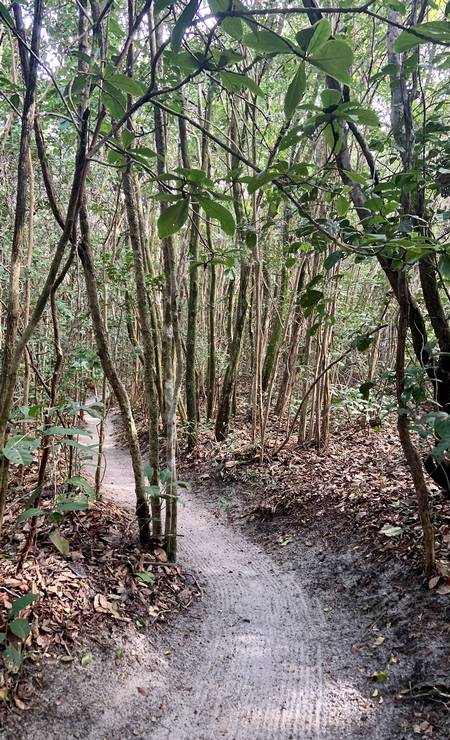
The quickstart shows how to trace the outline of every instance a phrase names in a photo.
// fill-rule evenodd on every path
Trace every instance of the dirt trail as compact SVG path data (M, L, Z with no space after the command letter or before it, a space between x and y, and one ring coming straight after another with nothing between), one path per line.
M348 631L345 613L329 622L320 604L310 602L300 588L298 573L282 571L269 555L232 528L223 523L193 493L184 493L180 513L179 563L195 574L204 592L202 600L178 618L154 648L144 636L133 639L128 652L136 657L132 666L116 668L113 660L82 669L78 666L57 670L52 684L44 693L43 704L28 725L26 738L77 738L126 740L132 737L181 740L210 740L220 738L247 740L330 738L388 738L394 735L379 723L388 717L357 689L351 647L342 635ZM134 495L129 454L114 445L112 422L108 421L105 449L107 467L103 483L104 493L126 506L132 506Z

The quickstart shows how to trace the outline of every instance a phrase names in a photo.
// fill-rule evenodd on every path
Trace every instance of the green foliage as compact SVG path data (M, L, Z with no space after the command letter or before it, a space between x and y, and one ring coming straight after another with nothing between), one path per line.
M348 85L352 82L350 74L350 70L353 60L353 53L349 44L344 39L331 39L317 49L313 55L307 58L309 62L319 69L325 72L331 77Z
M176 233L180 230L187 220L189 211L189 203L187 198L182 198L172 205L163 210L158 220L158 235L160 238L164 238Z
M23 466L25 465L29 465L33 462L34 454L40 443L40 439L36 439L25 435L12 435L7 441L0 454L14 464Z
M207 215L208 217L219 221L224 232L230 236L234 235L236 227L233 215L223 206L217 202L205 197L199 196L198 199L200 205Z
M305 92L306 86L306 76L304 63L300 63L295 74L288 87L284 102L284 112L287 119L291 118L302 98Z

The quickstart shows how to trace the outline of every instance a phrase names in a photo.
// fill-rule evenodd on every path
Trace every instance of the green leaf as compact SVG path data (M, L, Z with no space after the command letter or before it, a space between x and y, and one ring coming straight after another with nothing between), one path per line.
M144 146L139 146L141 147L136 147L129 152L133 156L137 155L146 159L154 158L158 156L156 152L152 149Z
M136 572L134 576L144 583L150 584L154 583L156 579L155 575L153 573L146 571L142 571L140 572Z
M65 485L67 486L71 485L76 487L84 491L89 497L95 498L95 492L94 488L90 485L86 479L81 476L72 476L65 481Z
M243 23L244 23L251 28L255 27L254 21L247 19L242 20L236 17L222 19L221 27L225 32L233 38L239 41L243 35ZM245 5L239 0L207 0L212 13L225 13L230 10L246 10Z
M9 643L5 649L3 655L5 661L9 670L17 671L20 667L23 660L21 654L13 645Z
M117 166L126 166L127 161L123 154L115 149L109 148L107 155L107 163Z
M264 93L253 79L246 75L228 71L220 71L220 77L225 88L232 92L237 92L244 87L257 96L264 97Z
M159 217L157 225L159 238L163 238L172 235L180 230L188 218L189 206L188 199L182 198L174 204L166 208Z
M350 207L350 203L349 199L341 195L336 198L335 204L337 215L341 217L345 216L348 211Z
M49 539L59 552L63 555L67 557L70 555L70 544L67 539L61 536L58 530L54 530L49 534Z
M138 98L142 96L146 92L147 88L145 84L129 77L123 74L116 74L108 78L108 82L114 87L119 89L124 92Z
M200 205L208 216L219 221L223 230L227 235L232 236L234 235L236 227L234 218L230 211L229 211L223 206L215 201L199 195L198 200Z
M37 516L41 516L45 513L44 512L41 508L30 508L20 514L17 518L17 523L20 523L27 520L28 519Z
M384 524L380 531L380 533L381 533L388 537L397 537L401 535L403 531L402 527L398 526L394 526L389 524Z
M11 463L19 465L28 465L32 463L34 459L34 452L40 444L40 439L37 439L20 435L14 435L8 439L6 445L2 448L1 452Z
M108 81L104 80L103 82L102 101L107 111L114 117L120 119L125 114L127 105L126 98L120 89L109 83Z
M89 665L92 661L92 656L90 653L83 656L82 657L80 662L82 667L85 667Z
M144 469L144 474L149 481L151 481L153 477L154 473L154 469L149 463Z
M378 671L374 673L372 677L376 682L380 683L384 683L388 680L389 676L389 674L385 671Z
M366 335L359 335L352 341L351 346L361 352L365 351L369 348L373 341L373 338Z
M283 38L269 30L259 30L249 34L247 34L243 37L242 42L245 46L262 53L292 53L293 49Z
M14 29L15 25L14 21L7 8L1 1L0 4L0 17L5 23L9 27Z
M156 498L161 498L161 490L159 486L160 485L149 485L144 488L145 492L149 494L151 497Z
M402 53L422 44L442 41L445 43L450 43L450 23L446 21L431 21L411 27L411 28L427 38L423 38L407 31L402 31L394 43L394 51L397 53Z
M162 484L172 483L172 473L170 469L166 468L167 469L162 470L160 474L160 480Z
M340 260L344 256L344 252L340 250L336 250L327 256L327 257L324 261L324 267L327 271L333 268Z
M171 47L174 52L176 52L180 49L184 33L191 23L196 13L200 3L200 0L191 0L184 9L176 23L172 33L171 42Z
M349 73L353 60L353 53L349 44L342 39L331 39L321 46L314 56L309 57L308 61L316 67L325 72L330 76L335 79L346 84L351 84L351 78Z
M312 53L317 50L325 43L326 43L332 34L331 25L327 19L321 19L312 26L302 30L296 34L296 38L301 48L305 51Z
M370 392L370 391L374 386L375 388L375 383L370 381L366 381L359 386L359 391L364 399L365 401L369 400Z
M53 435L54 436L88 436L92 438L92 433L88 430L84 428L80 427L72 427L56 426L52 426L47 428L42 432L43 436Z
M121 134L122 144L125 149L128 149L134 140L135 136L134 132L130 130L125 128L126 129L123 129Z
M342 95L340 90L330 89L332 88L327 88L321 92L322 105L324 109L332 108L338 105L342 99Z
M83 511L88 509L90 504L85 500L77 500L67 499L62 501L58 502L58 508L61 513L65 513L77 511Z
M247 183L247 189L249 194L252 194L262 187L266 184L269 183L277 177L277 173L270 170L266 170L254 176L245 176L240 180Z
M17 618L10 622L8 626L11 632L22 640L26 639L30 633L31 629L30 625L26 619Z
M84 410L93 418L101 419L104 418L104 404L101 402L96 402L89 405L90 406L84 405L81 406L81 410Z
M38 599L39 594L35 594L31 592L29 592L23 596L18 598L13 602L8 614L9 617L15 617L24 609Z
M301 296L300 303L303 308L311 307L317 304L324 296L323 292L319 290L313 289L309 289Z
M333 116L340 117L353 122L365 125L379 127L380 123L378 116L372 109L363 107L356 103L349 102L339 105L337 109L333 112Z
M286 118L290 119L295 111L303 96L306 88L306 81L305 66L303 62L299 66L294 76L289 85L284 101L284 113Z
M114 36L119 39L124 35L124 30L118 22L118 21L111 16L111 14L108 14L108 31Z

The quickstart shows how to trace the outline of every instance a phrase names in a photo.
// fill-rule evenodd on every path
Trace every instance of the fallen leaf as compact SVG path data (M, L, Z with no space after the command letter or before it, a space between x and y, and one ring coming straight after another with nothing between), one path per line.
M389 524L384 524L380 531L380 533L381 533L388 537L395 537L400 536L403 532L403 528L398 526L394 526Z

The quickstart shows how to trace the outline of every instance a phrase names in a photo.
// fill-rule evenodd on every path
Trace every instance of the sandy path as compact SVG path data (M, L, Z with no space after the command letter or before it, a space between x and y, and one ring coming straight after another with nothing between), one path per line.
M129 651L136 659L131 667L116 668L113 660L82 669L78 666L57 673L44 698L39 718L32 718L25 737L111 739L145 738L183 740L210 740L217 738L246 740L387 737L373 715L373 705L353 685L350 647L341 645L338 622L328 623L320 605L310 603L301 589L297 572L284 572L263 550L217 518L193 493L184 494L180 512L179 564L195 572L204 592L202 601L180 617L155 647L145 636L136 638ZM134 497L130 459L127 451L114 446L112 425L109 420L105 448L107 468L103 483L104 494L129 507ZM337 658L333 651L340 648L346 657ZM90 429L96 435L95 422L89 421ZM146 688L145 697L137 687Z

